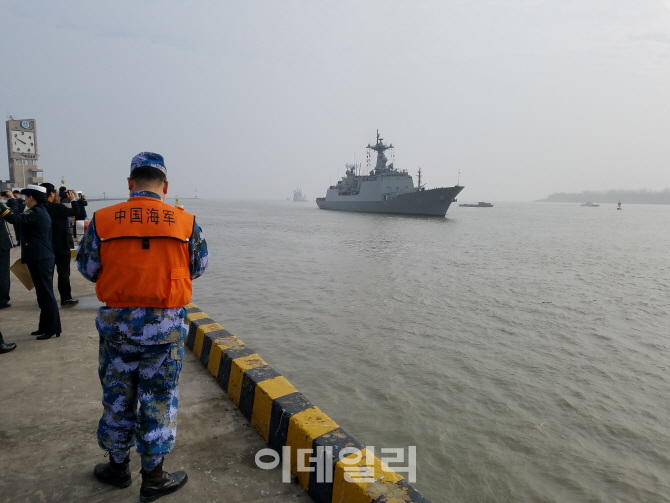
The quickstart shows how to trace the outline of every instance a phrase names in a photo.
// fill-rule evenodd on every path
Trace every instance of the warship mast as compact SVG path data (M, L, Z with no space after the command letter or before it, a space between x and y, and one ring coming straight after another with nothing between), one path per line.
M388 160L384 153L386 150L394 148L392 144L386 145L383 142L383 138L380 137L378 130L377 131L377 140L375 145L368 144L367 149L373 150L377 152L377 160L375 168L375 174L379 174L387 171L388 169L386 165L387 160Z

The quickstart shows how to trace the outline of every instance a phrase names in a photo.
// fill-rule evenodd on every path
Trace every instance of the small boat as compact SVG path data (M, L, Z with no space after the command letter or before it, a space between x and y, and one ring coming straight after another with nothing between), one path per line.
M583 204L580 206L593 207L598 207L601 205L591 202L587 202Z
M459 204L459 207L493 207L493 205L492 203L480 201L476 204Z
M616 209L619 210L623 209L621 207L621 202L619 201Z

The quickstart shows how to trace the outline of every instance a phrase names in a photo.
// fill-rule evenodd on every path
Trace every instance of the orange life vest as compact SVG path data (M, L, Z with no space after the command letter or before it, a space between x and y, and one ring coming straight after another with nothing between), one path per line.
M108 307L141 307L176 308L189 304L192 293L192 281L190 277L190 260L188 244L193 232L194 216L152 197L133 197L127 201L96 211L94 215L95 231L101 242L100 249L101 270L96 283L96 292L99 300L105 302Z

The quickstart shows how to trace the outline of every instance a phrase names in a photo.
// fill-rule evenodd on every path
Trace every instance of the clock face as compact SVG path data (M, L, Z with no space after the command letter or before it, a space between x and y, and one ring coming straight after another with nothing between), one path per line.
M35 133L32 131L28 131L10 130L10 137L12 152L23 154L36 154L35 137Z

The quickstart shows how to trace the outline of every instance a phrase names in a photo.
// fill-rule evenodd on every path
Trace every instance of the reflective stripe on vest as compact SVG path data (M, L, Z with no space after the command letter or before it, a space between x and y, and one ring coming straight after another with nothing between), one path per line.
M188 244L193 232L194 216L154 198L148 197L134 197L125 202L95 211L94 218L96 233L101 242L100 257L102 267L96 283L96 292L99 300L106 303L107 307L142 307L177 308L190 303L192 290Z

